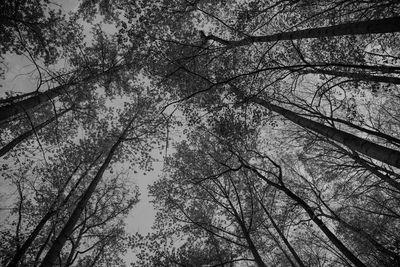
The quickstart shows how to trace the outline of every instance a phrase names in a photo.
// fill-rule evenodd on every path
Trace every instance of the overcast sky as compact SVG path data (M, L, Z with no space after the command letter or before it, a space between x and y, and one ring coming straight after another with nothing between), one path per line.
M137 184L140 190L140 202L136 205L128 216L126 221L128 234L132 234L138 232L142 234L146 234L150 231L154 220L155 212L149 201L147 186L155 181L161 173L162 167L162 157L157 149L153 151L154 156L158 158L158 162L153 163L154 171L149 172L145 175L139 171L137 174L131 173L127 173L135 184ZM5 67L5 79L0 79L0 97L4 97L6 92L25 93L35 91L37 87L37 73L33 64L25 57L21 55L14 55L6 54L5 59L3 63ZM65 14L76 9L79 1L65 0L57 0L56 3L60 4ZM2 201L1 208L5 208L7 205L3 200L7 199L9 202L12 198L8 194L4 194L9 190L8 182L0 178L0 182ZM136 259L132 252L128 252L125 258L128 264ZM84 22L85 29L85 33L89 35L89 25ZM102 30L112 29L112 27L105 26ZM42 87L41 91L49 89L46 87ZM162 151L163 156L165 151ZM0 217L2 217L0 212Z

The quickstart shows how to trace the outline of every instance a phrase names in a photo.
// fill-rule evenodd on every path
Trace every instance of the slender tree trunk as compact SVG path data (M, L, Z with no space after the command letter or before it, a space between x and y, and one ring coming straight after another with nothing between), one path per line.
M262 202L262 201L259 200L259 204L260 203L262 208L271 222L274 228L289 250L292 254L295 259L299 265L301 267L305 267L305 265L300 258L295 250L289 242L278 226L275 221L271 215L268 211L268 210Z
M18 266L18 263L24 255L45 225L50 219L57 211L56 206L59 199L63 191L81 165L79 163L57 194L56 198L51 205L47 213L43 217L21 247L22 248L18 249L11 261L6 267L13 267ZM79 178L76 182L74 186L59 206L59 207L63 207L68 201L77 187L93 166L97 161L100 158L101 154L100 154Z
M398 254L388 249L383 245L378 242L377 240L364 230L361 228L354 226L343 219L335 212L334 212L328 204L319 196L319 199L325 208L329 211L331 215L326 215L330 218L340 223L345 227L350 230L363 237L371 243L377 250L396 261L398 263L400 262L400 258Z
M250 236L249 232L247 230L244 226L245 225L240 225L241 227L247 243L252 254L256 263L259 267L267 267L267 266L262 259L253 241Z
M104 244L96 255L92 262L91 261L90 267L92 267L96 266L97 261L98 261L103 253L104 249L106 245L107 244Z
M78 164L63 185L57 193L56 197L50 206L49 209L36 226L24 243L16 252L11 261L7 266L10 267L16 267L21 259L32 244L45 225L48 221L57 211L56 207L58 202L66 187L75 174L78 170L81 165L82 164ZM60 206L63 206L75 188L73 188L69 193L66 199L62 202ZM83 174L86 175L87 171ZM80 183L81 177L78 182Z
M335 62L322 62L308 63L307 61L305 65L311 68L327 68L331 67L338 68L343 68L345 72L346 71L350 71L351 68L352 69L364 71L368 70L369 71L377 72L389 74L400 74L400 67L396 66L380 65L374 65L358 64L354 64ZM353 72L355 71L351 70Z
M32 243L40 232L49 219L53 216L55 212L54 210L51 210L45 214L40 221L36 226L32 233L30 234L28 238L21 247L17 251L14 256L12 260L7 266L10 267L14 267L18 266L18 263L31 245Z
M269 227L265 227L267 231L275 242L276 244L285 256L286 258L289 262L292 267L298 267L293 261L291 258L282 246L279 241L274 235L268 228Z
M338 216L339 215L333 214L332 219L337 221L343 225L343 226L368 240L376 249L386 256L392 259L397 263L400 263L400 258L398 254L388 249L381 244L374 238L369 234L362 229L354 226L348 223Z
M10 142L6 145L0 149L0 157L4 156L7 153L16 146L23 141L32 135L36 132L42 129L54 121L58 118L62 116L66 113L74 109L72 107L62 111L58 114L54 116L46 121L36 126L30 130L22 134L15 138Z
M367 161L359 156L357 153L351 153L336 143L334 142L328 142L331 144L347 155L367 170L371 172L371 173L375 175L383 181L400 191L400 183L391 177L390 177L389 173L393 175L399 177L396 174L384 169L384 168L377 166L377 165ZM381 172L381 171L386 172L386 174Z
M42 243L40 247L38 252L37 253L35 258L34 265L35 267L39 265L39 261L42 254L45 249L45 248L49 242L51 238L54 234L54 228L56 227L56 223L53 223L52 228L48 233L46 237L46 238L45 242Z
M356 266L365 267L367 267L337 238L335 234L331 232L327 226L318 218L311 207L304 201L287 188L283 186L283 192L288 196L299 204L307 213L312 220L321 230L336 247Z
M221 192L224 194L233 212L235 218L240 227L241 230L247 243L248 247L254 258L254 260L259 267L266 267L266 265L262 259L262 258L257 249L250 235L248 228L247 228L244 220L242 207L239 203L240 207L240 215L231 201L228 194L220 187ZM240 197L238 193L235 185L233 181L229 180L234 188L236 195L236 197L240 204Z
M73 212L64 226L60 233L47 253L40 266L43 267L48 267L52 266L55 261L60 253L65 243L68 238L73 232L74 228L90 198L95 190L98 184L101 180L104 173L110 163L112 158L117 150L124 139L130 127L133 122L134 118L132 118L118 139L111 148L104 162L100 168L77 204Z
M333 70L327 70L319 69L317 70L311 70L301 71L301 73L310 74L308 73L320 74L324 74L328 75L335 76L350 78L355 80L372 82L383 83L396 84L400 84L400 78L387 76L383 76L373 75L362 73L357 73L345 72Z
M311 207L302 199L295 194L289 189L283 185L275 183L271 181L265 177L256 169L246 164L242 163L246 169L247 168L255 173L257 176L270 185L285 193L288 197L294 201L304 209L310 218L341 253L357 267L366 267L366 265L357 258L342 242L338 239L334 233L330 231L328 227L323 223L323 221L318 218Z
M400 152L396 150L382 146L354 135L331 127L311 120L300 116L294 112L275 105L263 99L253 97L248 99L251 102L255 103L281 115L287 119L298 125L344 145L353 150L361 153L372 158L397 168L400 168Z
M77 240L74 242L72 242L72 247L65 264L66 267L71 266L74 262L76 258L76 251L78 248L83 235L85 230L85 223L81 228L78 235Z
M252 36L246 37L240 40L226 40L216 36L212 35L205 36L203 32L201 32L202 38L206 41L210 40L215 41L225 46L232 47L236 47L248 45L255 43L273 42L277 41L302 39L311 38L318 38L338 36L367 34L388 33L396 32L400 31L400 17L393 17L391 18L379 19L367 21L346 23L338 25L325 27L316 28L280 33L264 36Z

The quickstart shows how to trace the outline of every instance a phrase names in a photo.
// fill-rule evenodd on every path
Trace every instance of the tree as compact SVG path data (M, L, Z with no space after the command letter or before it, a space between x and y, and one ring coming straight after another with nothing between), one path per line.
M398 116L399 93L398 40L400 4L393 1L320 0L222 1L198 0L148 1L81 1L76 12L67 18L48 2L5 2L6 12L0 16L3 31L11 36L3 39L1 52L25 54L36 68L34 75L39 83L23 94L9 92L0 102L2 174L15 190L6 226L1 229L1 259L4 264L14 265L119 266L128 241L131 248L138 250L136 265L179 266L234 266L241 262L265 266L397 266L399 262L399 195L400 142ZM163 176L150 188L158 212L153 233L146 235L134 234L128 239L123 228L123 217L137 200L135 193L129 199L120 175L113 176L124 164L135 170L151 170L155 146L172 155L166 159ZM90 44L84 44L79 24L82 20L91 25ZM101 29L106 22L107 33Z
M10 1L8 0L1 3L2 14L0 16L1 41L0 50L1 56L9 52L20 54L28 53L31 60L43 60L46 65L55 63L59 58L67 45L76 44L82 41L82 34L81 29L75 21L67 19L60 9L52 7L50 1L36 2L38 1Z
M200 33L202 37L206 42L210 40L215 41L225 46L231 47L235 47L249 45L256 43L270 42L286 40L291 40L309 38L321 38L326 37L347 35L364 34L369 34L384 33L397 32L400 30L399 26L400 18L394 17L395 18L390 18L360 22L356 22L326 27L302 30L293 32L280 33L269 36L250 36L238 41L228 41L213 35L206 36L203 31Z
M66 180L62 187L58 189L57 195L46 212L35 227L27 239L26 239L21 247L17 247L17 249L12 259L8 265L10 267L19 265L18 263L30 247L45 225L51 218L54 215L62 209L64 209L70 198L74 193L79 184L96 162L100 156L98 156L96 160L82 173L65 198L61 200L61 196L62 196L67 192L64 192L70 181L79 169L83 163L80 162Z
M194 191L200 194L205 183L215 183L222 192L215 192L209 189L205 189L207 193L212 196L211 201L218 201L217 203L229 211L233 200L243 209L245 201L240 199L242 194L237 187L243 187L243 180L236 186L232 180L232 174L237 172L246 177L246 169L250 170L270 186L275 188L283 193L293 201L302 207L311 220L316 224L338 250L342 252L355 266L365 266L338 238L317 216L308 204L285 185L283 183L282 177L276 177L277 183L263 176L256 168L249 166L240 156L238 159L241 165L237 167L230 166L235 163L235 156L238 157L238 152L225 155L221 152L216 155L213 153L218 153L215 149L223 149L224 145L212 144L213 149L201 142L197 141L196 145L201 147L194 149L187 145L183 145L183 148L179 148L176 155L177 159L171 164L178 164L171 169L176 172L173 178L177 183L180 179L185 179L189 186L179 185L173 185L172 188L166 188L166 182L161 180L159 185L153 190L158 194L163 192L167 194L179 194L181 189L184 195L173 196L174 199L182 199L184 204L177 204L171 203L172 206L177 205L179 210L188 218L193 217L189 215L190 208L178 207L181 205L188 205L189 200L185 199L185 195L189 195L193 199ZM232 216L238 220L244 234L246 233L244 223L240 218L244 214L254 214L255 211L241 210L238 212L232 211ZM227 198L229 190L234 196L236 193L236 199L228 200L226 204L218 198L226 196ZM195 219L190 219L188 221L202 228L209 224L200 222ZM204 170L210 163L220 167L216 167L211 172L205 173ZM250 223L256 225L255 218L246 218ZM224 178L225 174L229 180L225 185ZM198 198L205 201L204 194ZM183 175L183 178L178 179L176 175ZM250 243L248 242L250 251L253 251ZM280 168L280 166L273 162L276 167ZM221 228L213 226L210 230L214 228L219 229ZM253 195L249 200L255 200ZM168 201L159 201L162 203L168 203ZM206 207L207 210L215 210L215 208L211 209ZM199 218L204 218L204 215L200 215ZM198 206L194 200L193 205ZM211 139L205 138L209 142ZM165 210L164 214L169 214ZM259 264L256 257L255 261ZM231 147L228 151L234 149ZM196 137L201 139L202 137ZM198 169L200 167L202 171Z
M23 193L23 200L17 211L21 215L19 219L21 245L16 240L16 251L10 251L13 260L5 258L3 262L5 266L19 266L18 261L23 265L37 265L43 251L49 245L49 236L55 235L66 221L67 217L71 212L93 176L94 170L98 166L101 155L96 150L98 144L81 143L80 147L75 144L65 149L58 160L52 161L53 165L35 169L33 175L40 176L40 181L37 185L21 183L25 189ZM122 219L138 200L138 194L137 189L131 190L120 173L118 175L108 174L95 191L92 198L88 203L82 216L69 239L74 239L78 232L83 235L79 239L83 242L74 242L74 251L68 261L65 256L69 244L63 252L63 261L71 263L76 260L80 260L85 256L89 262L94 258L89 255L94 251L100 246L108 247L109 251L98 257L98 261L102 261L114 253L114 260L108 259L114 262L118 262L120 255L123 251L120 243L124 238L125 233ZM4 243L10 245L14 243L2 238ZM33 188L33 192L29 193L28 186Z
M36 126L32 127L32 129L22 134L15 138L10 142L6 145L0 149L0 157L4 155L20 143L42 129L58 119L62 116L68 112L73 110L73 107L63 110L51 118L44 122Z

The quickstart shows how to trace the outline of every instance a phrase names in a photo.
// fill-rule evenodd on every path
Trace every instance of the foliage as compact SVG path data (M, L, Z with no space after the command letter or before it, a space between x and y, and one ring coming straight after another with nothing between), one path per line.
M1 177L9 186L11 193L5 196L10 208L0 232L0 258L3 265L18 266L125 266L123 255L128 251L136 253L133 266L233 266L398 266L400 262L399 195L400 189L399 86L400 82L398 17L400 6L396 1L356 1L350 0L316 1L298 0L242 1L179 0L133 1L120 0L80 1L74 10L67 14L52 1L3 1L0 5L0 54L5 63L10 56L23 55L35 67L30 76L38 83L22 90L8 88L0 101L2 114L0 135L2 150ZM149 189L157 214L151 233L130 233L124 222L140 199L138 188L132 187L130 179L140 172L152 171L154 161L164 161L163 173ZM62 248L57 250L58 240L65 238ZM64 238L63 233L66 228L73 228Z

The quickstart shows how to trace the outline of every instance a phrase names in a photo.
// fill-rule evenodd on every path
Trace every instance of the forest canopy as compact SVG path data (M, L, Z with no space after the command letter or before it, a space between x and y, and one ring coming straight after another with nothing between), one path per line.
M6 0L0 2L0 186L0 265L9 267L26 266L163 266L167 267L228 266L324 267L337 266L400 266L400 2L388 0L219 0L90 0L68 1ZM145 207L156 212L150 231L142 232L134 226L143 215L136 208L148 195L152 202ZM139 179L148 180L148 191L136 185ZM154 167L161 162L161 170Z

